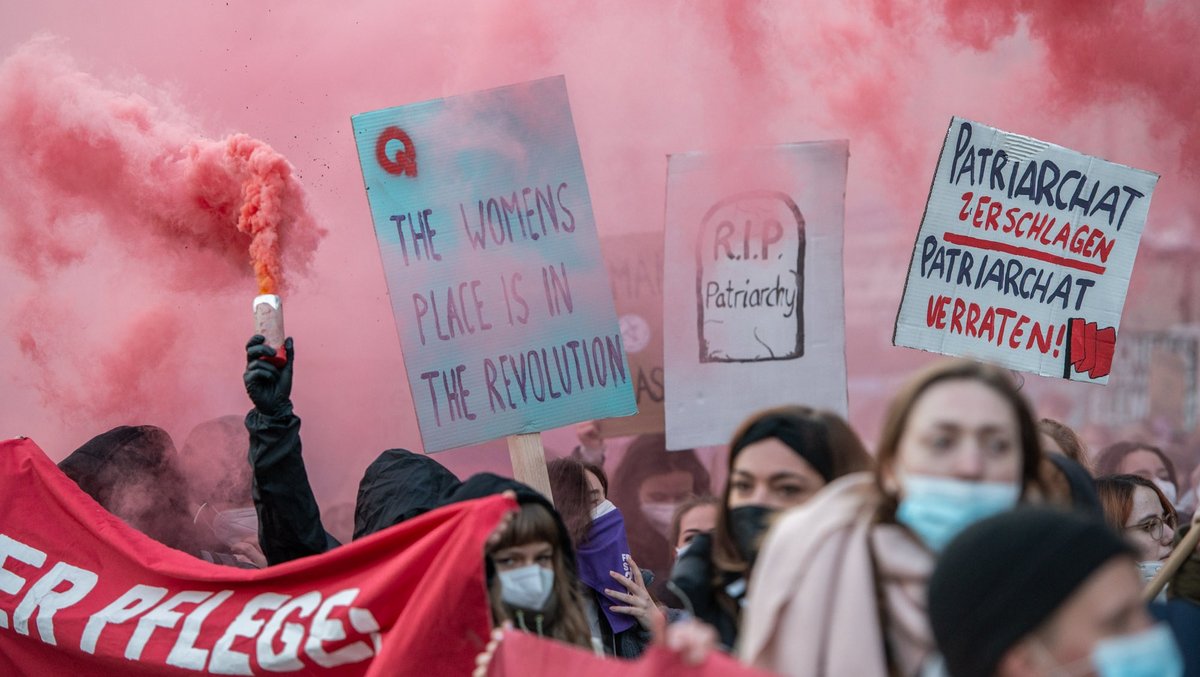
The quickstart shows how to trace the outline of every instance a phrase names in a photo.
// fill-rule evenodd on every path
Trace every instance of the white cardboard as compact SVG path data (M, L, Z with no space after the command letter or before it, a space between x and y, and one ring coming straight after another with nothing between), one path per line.
M841 140L715 153L694 152L669 156L668 171L664 297L664 331L666 376L666 425L668 448L677 449L726 443L743 419L764 408L798 403L847 415L842 264L844 201L849 144Z
M1127 288L1157 175L1075 152L1059 146L955 117L951 122L937 166L914 251L895 327L893 344L950 355L966 356L1022 371L1102 384L1107 382Z

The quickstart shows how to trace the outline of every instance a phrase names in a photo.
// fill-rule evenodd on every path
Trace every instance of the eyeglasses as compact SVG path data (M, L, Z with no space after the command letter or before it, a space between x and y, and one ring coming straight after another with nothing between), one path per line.
M1157 516L1151 517L1135 525L1125 528L1126 531L1140 530L1146 533L1153 539L1157 541L1162 539L1164 532L1164 525L1174 530L1176 527L1176 517L1169 515L1165 516Z

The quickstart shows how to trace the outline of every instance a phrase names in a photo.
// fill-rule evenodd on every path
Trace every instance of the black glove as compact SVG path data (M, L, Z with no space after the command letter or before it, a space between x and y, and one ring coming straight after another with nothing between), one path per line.
M265 338L261 335L254 335L246 346L247 366L243 376L247 393L258 411L267 416L277 416L291 412L292 404L290 400L294 359L293 342L290 337L283 342L287 361L282 369L261 358L276 356L275 348L265 345Z

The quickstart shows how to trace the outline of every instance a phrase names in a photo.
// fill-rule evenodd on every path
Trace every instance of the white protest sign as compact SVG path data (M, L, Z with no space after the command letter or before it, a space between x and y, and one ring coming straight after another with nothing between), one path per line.
M816 142L716 153L694 152L670 156L668 170L664 302L664 328L666 379L666 424L668 448L677 449L726 443L743 419L765 407L800 404L847 414L842 264L844 201L848 153L847 142Z
M893 344L951 355L967 356L1022 371L1097 383L1107 383L1127 288L1157 175L1095 158L1062 147L955 117L947 133L913 254L893 338Z
M438 451L518 434L539 432L584 420L630 415L636 412L630 375L597 234L563 77L558 77L356 115L353 122L366 187L425 450Z

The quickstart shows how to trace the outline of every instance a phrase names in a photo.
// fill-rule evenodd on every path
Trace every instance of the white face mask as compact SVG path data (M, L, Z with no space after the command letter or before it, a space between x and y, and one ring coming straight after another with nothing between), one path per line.
M248 507L222 511L218 512L213 520L212 527L214 534L218 540L228 546L232 546L250 537L256 537L258 532L258 519L255 507Z
M1162 492L1172 506L1176 505L1177 495L1177 489L1173 483L1155 478L1152 481Z
M672 520L677 507L675 503L644 503L641 507L642 514L653 528L664 538L669 538Z
M591 519L594 520L616 509L614 504L610 501L606 499L591 510Z
M534 564L498 573L503 601L512 606L529 611L539 612L544 610L553 590L554 584L554 571Z

